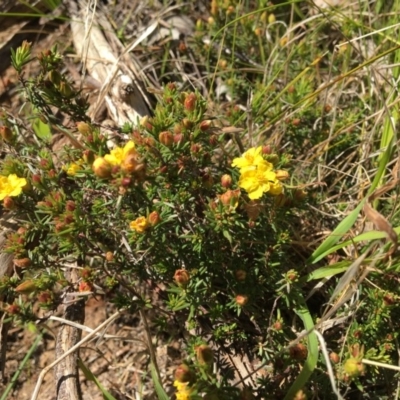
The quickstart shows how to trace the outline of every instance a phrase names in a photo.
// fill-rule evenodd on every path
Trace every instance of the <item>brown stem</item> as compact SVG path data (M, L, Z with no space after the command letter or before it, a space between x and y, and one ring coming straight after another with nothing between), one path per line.
M79 374L77 361L79 354L77 350L60 362L55 368L55 373L57 389L57 400L82 400L82 395L79 380ZM64 324L59 329L56 344L56 358L60 357L66 352L80 341L81 337L81 330L70 325ZM84 324L85 306L84 300L78 300L65 307L64 318L77 323ZM70 281L76 282L77 278L77 272L73 269L70 273Z

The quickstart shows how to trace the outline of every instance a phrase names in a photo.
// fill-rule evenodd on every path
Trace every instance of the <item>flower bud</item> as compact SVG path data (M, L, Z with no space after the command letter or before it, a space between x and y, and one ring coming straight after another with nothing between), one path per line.
M236 304L241 307L245 306L248 302L249 299L247 295L242 295L238 294L240 295L236 295L235 300Z
M42 308L47 308L47 307L52 305L53 303L54 296L52 292L48 290L46 291L44 291L38 294L37 298L39 303Z
M14 289L17 293L27 294L31 293L36 290L37 286L35 282L32 280L28 280L24 282L23 282Z
M209 144L214 147L215 146L218 144L218 139L216 135L210 135L209 140Z
M66 203L66 210L70 212L73 212L76 208L76 203L72 200L68 200Z
M275 165L279 162L279 156L276 154L275 153L267 155L266 160L272 164Z
M394 295L388 293L383 296L383 302L386 307L387 305L387 307L392 305L395 304L396 301Z
M365 365L359 360L355 358L351 357L351 358L347 359L344 365L343 364L343 368L346 374L351 378L356 378L363 374L365 371Z
M93 289L93 285L90 283L85 281L81 281L79 284L78 289L79 292L91 292Z
M106 261L108 262L112 262L114 259L114 255L111 251L107 251L109 252L106 252L105 257Z
M14 201L10 196L6 196L3 200L3 206L5 209L12 210L16 208L16 205Z
M166 86L167 89L172 92L176 91L177 87L176 88L176 83L174 82L169 82Z
M277 331L281 331L282 329L282 322L278 320L276 321L275 322L272 327Z
M184 269L180 269L175 271L174 278L175 282L181 287L186 287L190 280L190 275L188 271Z
M0 129L0 134L4 141L7 142L11 142L14 136L13 132L9 127L5 126L1 126Z
M42 183L42 179L41 175L35 174L33 174L32 177L32 182L34 186L40 185Z
M181 364L181 365L177 367L174 374L175 378L178 382L183 383L190 382L193 378L193 373L191 372L189 367L185 364Z
M28 230L24 227L20 227L20 229L19 227L16 233L19 235L24 235L27 231Z
M290 347L289 349L289 353L292 359L298 360L299 361L304 360L307 358L308 352L307 348L304 344L300 343Z
M29 53L31 48L32 43L27 41L28 40L24 40L21 45L20 48L21 52L25 53Z
M173 139L174 143L179 144L183 142L184 136L182 133L176 133L178 134L174 134Z
M211 126L211 120L205 120L200 123L199 127L202 132L204 132L208 131Z
M238 206L240 194L240 189L235 189L237 190L228 190L223 194L218 196L219 199L224 206L230 206L234 208Z
M159 140L164 146L168 147L172 145L174 141L172 133L168 131L164 131L159 134Z
M276 178L281 181L287 179L289 177L289 173L287 171L281 170L277 170L276 173Z
M185 117L182 121L182 125L183 125L185 129L190 129L192 128L194 124L193 123L190 119L186 118Z
M194 110L196 106L196 103L197 97L195 93L189 93L186 97L184 101L184 108L188 111L190 112Z
M20 268L27 268L31 265L31 261L30 259L26 257L27 258L18 259L14 259L13 261L14 265Z
M232 182L232 177L230 175L226 174L224 174L221 178L221 183L222 187L227 188L229 188L231 186Z
M134 173L137 167L138 163L138 157L137 153L135 154L128 154L122 162L121 167L122 171L126 173Z
M111 164L106 161L103 157L98 157L93 163L92 168L96 176L102 179L106 179L111 177L112 168Z
M195 154L200 152L201 150L201 145L196 143L193 143L191 146L190 151Z
M340 359L340 358L338 354L334 352L331 352L329 355L330 360L335 364L339 363Z
M140 119L140 125L148 130L151 130L153 127L151 123L151 118L148 116L144 116L144 117Z
M148 221L151 226L156 226L159 222L160 224L161 219L159 213L156 211L154 211L150 213L148 217Z
M8 306L7 311L10 315L17 315L21 313L21 307L19 305L15 304L12 304Z
M50 160L45 159L41 159L39 162L39 166L43 169L50 169L52 165L51 164L49 161Z
M210 8L211 6L210 13L211 15L216 16L218 14L219 8L218 2L217 0L213 0L211 2L211 4Z
M180 124L176 124L175 126L174 124L173 132L174 130L174 134L181 134L182 132L182 125Z
M293 269L290 269L286 274L286 279L289 281L294 282L298 280L299 275L297 271Z
M195 347L196 356L198 361L200 365L205 365L210 366L213 364L214 358L214 353L210 346L204 344L199 346Z
M93 131L91 127L88 123L84 122L81 121L76 124L77 128L77 129L82 135L86 137L87 136L93 133Z
M301 119L299 118L294 118L291 122L293 126L297 126L296 127L300 125L301 123Z
M272 150L271 145L265 145L263 146L262 147L262 154L268 155L271 154Z
M270 15L269 13L268 19L268 23L271 24L275 22L276 20L276 18L274 14L272 12Z

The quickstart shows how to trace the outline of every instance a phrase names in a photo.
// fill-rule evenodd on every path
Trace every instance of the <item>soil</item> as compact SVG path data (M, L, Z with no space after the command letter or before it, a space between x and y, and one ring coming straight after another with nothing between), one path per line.
M114 339L97 338L82 347L80 353L83 363L106 389L118 400L134 398L139 394L143 399L155 399L151 385L151 379L149 365L150 358L146 343L146 334L143 324L138 316L125 314L113 322L103 334L120 336L127 339ZM54 321L48 321L40 326L46 326L46 331L33 354L17 379L17 383L11 395L6 399L25 400L30 399L36 385L40 371L55 360L55 337L59 323ZM5 375L8 381L15 374L23 359L30 349L38 334L24 327L15 327L9 330ZM165 341L159 338L156 343L158 365L165 385L165 389L171 393L171 380L174 368L180 361L180 346L178 342L167 345ZM93 329L105 321L114 311L100 298L92 298L87 301L86 310L85 325ZM103 400L103 395L93 382L88 381L81 371L80 375L82 391L84 400ZM51 400L56 399L55 379L51 370L45 377L38 398L42 400ZM6 385L0 385L0 394L5 390Z

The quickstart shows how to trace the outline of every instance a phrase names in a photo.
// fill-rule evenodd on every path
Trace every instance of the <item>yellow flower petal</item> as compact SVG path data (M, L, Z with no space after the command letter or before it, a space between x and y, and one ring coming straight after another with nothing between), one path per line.
M144 233L149 226L149 223L146 217L138 217L138 218L130 223L130 227L133 231L134 230L139 233Z
M26 179L17 177L18 176L14 174L10 174L8 177L2 176L0 178L0 200L2 200L7 196L14 197L12 196L17 196L22 193L22 189L27 183Z
M128 141L123 148L119 147L114 148L110 153L104 156L104 159L112 165L114 166L118 166L122 164L123 162L127 157L136 153L134 141Z
M248 194L250 199L254 200L262 197L263 193L269 192L274 195L280 194L282 191L282 187L280 183L276 178L276 173L268 169L255 169L251 170L245 170L241 175L239 181L239 187L243 188Z

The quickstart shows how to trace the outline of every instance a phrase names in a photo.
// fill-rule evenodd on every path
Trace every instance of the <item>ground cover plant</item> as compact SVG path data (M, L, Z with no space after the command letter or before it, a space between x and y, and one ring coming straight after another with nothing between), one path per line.
M13 325L35 332L32 348L12 380L4 371L4 399L12 397L24 380L17 375L32 362L37 346L56 321L61 322L55 337L55 362L36 372L32 398L38 398L45 373L54 367L57 398L90 398L79 382L79 374L102 398L217 399L392 399L398 397L399 264L397 255L399 162L397 147L398 22L399 2L341 2L335 9L318 2L291 1L283 2L217 0L209 2L143 5L135 9L124 2L104 5L112 27L118 27L119 44L134 51L140 63L149 112L107 126L104 114L92 113L93 97L66 71L72 50L60 41L34 53L34 43L26 40L11 51L10 61L15 74L19 109L2 106L1 133L0 197L5 228L2 251L4 265L0 279L4 333ZM80 353L94 340L127 342L128 336L108 334L106 327L134 315L142 322L146 348L137 385L109 384ZM85 326L85 304L94 299L112 311L94 330ZM172 371L163 371L157 349L162 340L181 345ZM77 18L65 4L52 4L64 18ZM167 32L156 29L152 11L168 26ZM174 35L177 22L185 21L187 32ZM87 60L74 68L83 76ZM54 146L61 134L63 146Z

